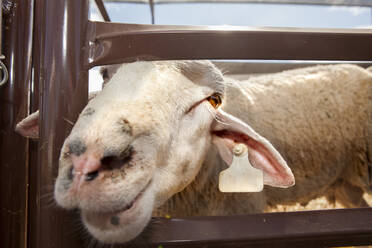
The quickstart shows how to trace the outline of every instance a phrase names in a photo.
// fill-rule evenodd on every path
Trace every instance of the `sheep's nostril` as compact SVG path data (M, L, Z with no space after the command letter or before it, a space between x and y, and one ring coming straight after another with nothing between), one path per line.
M133 148L134 147L130 146L118 154L117 153L113 154L111 153L113 152L106 152L105 156L101 159L101 163L104 169L112 170L113 169L119 169L123 167L125 165L130 163L132 159L132 155L134 154Z
M91 181L93 180L98 176L99 172L98 170L91 172L86 174L85 177L85 181Z
M114 161L117 160L117 157L113 156L105 156L105 157L101 159L101 163L104 165L109 166L111 166Z

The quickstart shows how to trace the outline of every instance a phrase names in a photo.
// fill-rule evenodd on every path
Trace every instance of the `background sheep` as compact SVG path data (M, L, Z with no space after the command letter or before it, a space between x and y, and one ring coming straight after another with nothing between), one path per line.
M102 120L109 121L112 115L103 113L116 112L121 113L124 105L118 105L108 99L129 97L128 90L135 94L137 89L124 88L121 84L135 83L146 81L146 93L155 92L165 84L155 85L150 81L160 78L167 83L165 87L171 90L165 95L158 95L145 98L144 114L138 119L147 125L140 127L155 133L156 129L167 141L173 125L179 128L178 132L195 125L192 121L185 126L178 126L174 119L166 128L157 129L165 123L149 113L154 110L151 106L165 108L163 114L179 106L175 99L184 103L185 91L189 98L192 87L199 88L203 85L215 84L226 87L226 95L222 109L240 118L269 139L289 163L297 182L295 187L283 190L267 187L263 193L253 194L232 194L220 193L217 188L218 173L227 166L217 154L217 149L208 149L211 141L203 142L201 147L188 150L188 146L181 146L184 151L167 150L155 151L151 147L147 147L147 153L159 156L152 160L165 160L164 156L173 156L172 151L180 156L176 161L196 157L198 162L192 166L184 166L181 162L166 176L178 178L164 184L160 202L167 200L170 196L179 191L153 214L162 216L211 215L237 214L263 211L267 205L286 204L300 202L304 204L313 198L324 195L337 200L347 206L367 206L361 194L369 189L368 164L371 154L369 150L371 139L371 93L372 77L370 73L356 66L346 65L316 67L290 71L272 75L255 77L246 82L223 83L219 73L213 66L207 63L189 62L177 64L173 62L149 63L130 65L119 70L105 90L86 107L65 145L61 157L61 166L55 194L60 204L66 207L76 206L76 200L61 195L71 184L70 160L70 149L85 153L84 146L70 137L83 137L87 139L107 139L107 142L122 142L114 132L110 135L112 128L102 124ZM100 111L101 122L90 123L87 116L92 111L105 105L110 107L111 111ZM204 140L207 130L203 121L201 127L185 133L190 136L198 131L198 139ZM102 218L93 220L96 225L106 228L112 228ZM190 168L192 173L184 179L179 168ZM99 234L92 232L96 237L107 242L118 241ZM89 179L97 176L94 169L85 174ZM175 77L183 82L174 87L174 81ZM125 106L135 109L143 105L139 104ZM120 82L124 77L132 82ZM143 90L141 83L134 88ZM108 131L102 138L102 130ZM130 130L124 121L125 130ZM96 164L92 162L90 167L95 168ZM202 116L207 116L211 113L205 112ZM111 190L116 192L124 187ZM152 140L155 145L159 140ZM85 222L90 217L85 215ZM137 235L138 231L128 236ZM177 135L171 138L178 140ZM150 130L148 124L153 123ZM199 164L204 160L203 167ZM202 126L203 132L199 133Z

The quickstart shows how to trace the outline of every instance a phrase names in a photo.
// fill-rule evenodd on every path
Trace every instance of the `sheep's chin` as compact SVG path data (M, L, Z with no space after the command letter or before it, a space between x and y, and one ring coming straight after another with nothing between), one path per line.
M150 221L154 204L154 198L150 188L148 188L137 197L131 205L129 209L125 208L121 210L109 212L92 212L81 210L82 220L85 226L91 235L100 242L108 244L123 243L130 241L139 235Z

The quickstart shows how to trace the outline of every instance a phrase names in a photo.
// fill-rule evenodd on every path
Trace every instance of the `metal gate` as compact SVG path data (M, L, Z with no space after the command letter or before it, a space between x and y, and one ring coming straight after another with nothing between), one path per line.
M197 59L257 59L304 60L372 61L372 30L291 29L279 28L244 28L224 29L216 27L170 26L123 24L88 21L88 0L7 0L5 8L5 62L10 72L9 83L0 90L1 127L0 144L1 219L0 223L1 247L12 248L28 247L37 248L68 248L83 247L76 228L77 215L51 206L50 198L58 168L58 156L62 144L78 115L87 102L88 94L88 69L94 66L140 60ZM244 247L248 245L278 247L298 246L305 247L372 244L372 209L344 209L338 210L262 214L242 216L210 217L198 217L183 219L159 219L160 225L153 226L153 235L148 238L149 246L179 247ZM23 138L14 133L14 125L31 111L41 109L40 139L38 143ZM99 0L95 0L102 9L103 3Z

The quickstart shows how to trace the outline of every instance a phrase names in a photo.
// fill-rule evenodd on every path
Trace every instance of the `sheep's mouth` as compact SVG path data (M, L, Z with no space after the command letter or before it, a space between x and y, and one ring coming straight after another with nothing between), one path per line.
M144 189L140 191L136 197L129 203L124 206L124 207L110 211L101 211L103 212L95 211L86 211L82 210L83 217L85 221L94 226L99 227L102 229L110 230L119 226L124 225L130 224L136 220L137 215L141 208L141 201L146 191L149 187L151 180L145 187Z
M142 191L135 197L133 201L128 204L124 207L118 210L114 211L114 215L115 213L117 214L121 214L127 212L125 211L130 211L134 206L142 195L144 191L144 190Z

